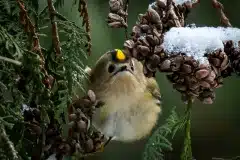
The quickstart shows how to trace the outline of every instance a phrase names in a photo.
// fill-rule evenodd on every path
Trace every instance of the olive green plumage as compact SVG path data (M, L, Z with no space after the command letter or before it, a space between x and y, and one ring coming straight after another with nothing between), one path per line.
M160 111L161 113L160 102L160 93L158 85L154 78L148 78L144 76L142 63L133 58L131 58L121 51L117 49L106 53L100 57L95 66L90 70L88 70L89 74L89 79L88 88L94 91L98 100L104 101L104 106L98 109L97 110L93 117L93 124L107 136L114 137L115 140L128 142L138 140L148 135L156 124Z

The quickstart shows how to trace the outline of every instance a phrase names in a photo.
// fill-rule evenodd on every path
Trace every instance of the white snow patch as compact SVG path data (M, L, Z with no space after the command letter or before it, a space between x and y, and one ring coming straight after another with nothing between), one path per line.
M189 2L194 3L198 1L196 0L174 0L174 1L176 5L181 5L187 2ZM149 4L149 8L152 8L152 6L156 5L156 2L152 2L154 3ZM163 2L166 4L167 4L167 0L160 0Z
M178 28L174 27L164 34L164 40L162 46L166 52L170 54L183 53L187 54L187 56L192 56L201 63L208 63L207 58L203 56L208 53L214 52L215 50L224 48L223 42L226 41L231 40L233 41L235 46L237 47L238 43L239 40L240 42L240 29L236 28L210 27L180 27Z
M149 4L148 8L152 8L155 4L156 6L156 2L152 2L154 3Z
M182 3L190 2L194 3L198 0L174 0L175 2L175 4L180 5L184 4Z
M21 114L22 113L23 115L24 111L26 111L30 110L30 107L28 105L24 104L22 104Z

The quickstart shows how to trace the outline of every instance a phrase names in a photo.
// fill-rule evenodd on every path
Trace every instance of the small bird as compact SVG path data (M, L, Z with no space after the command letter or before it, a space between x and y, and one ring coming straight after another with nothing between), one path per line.
M89 75L88 89L93 90L98 100L102 101L104 105L96 110L96 113L93 115L92 122L104 135L109 137L113 140L125 142L131 142L139 140L147 136L151 131L157 122L161 110L160 106L161 102L161 97L159 87L155 79L146 77L143 72L143 67L142 63L126 54L123 50L116 49L111 51L110 51L101 56L92 69L88 68L87 70Z

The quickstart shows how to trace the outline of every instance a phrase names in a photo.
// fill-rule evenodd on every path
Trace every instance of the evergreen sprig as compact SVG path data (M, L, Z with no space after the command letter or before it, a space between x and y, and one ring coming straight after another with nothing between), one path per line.
M187 160L187 159L191 160L193 158L191 144L191 137L190 133L191 129L191 114L192 102L193 104L192 99L189 99L188 101L187 108L185 112L185 116L184 120L185 119L184 123L185 127L185 134L184 139L183 150L181 154L181 160Z
M156 159L161 160L165 160L166 158L164 153L173 150L172 146L172 142L169 140L173 140L177 132L183 130L186 124L189 123L190 119L190 114L191 108L188 108L183 116L180 117L175 110L176 108L177 107L173 107L169 116L166 120L166 123L156 129L150 137L147 143L146 144L145 149L143 155L143 160L151 160ZM191 156L191 150L192 149L188 150L187 149L191 148L191 140L189 136L186 136L185 142L184 144L184 148L187 148L183 155L183 156L187 154ZM191 128L186 128L185 130L186 134L189 134L189 129ZM190 143L185 143L188 142ZM185 158L184 156L183 159Z
M167 139L172 136L172 139L177 131L178 130L184 126L184 121L181 119L180 119L175 110L175 107L174 107L171 112L170 116L166 119L166 123L164 124L155 131L154 132L149 139L145 147L145 149L143 155L143 159L146 160L153 160L155 159L164 160L164 151L170 151L173 149L172 146L171 142Z
M82 83L83 85L83 80L87 77L85 74L84 70L84 66L85 66L82 61L83 59L87 59L87 55L83 48L84 48L84 46L87 42L88 41L84 39L84 36L86 36L86 32L81 28L77 26L73 23L68 21L58 21L59 26L61 30L60 29L60 33L62 33L66 35L66 41L62 41L61 44L62 49L66 67L69 68L67 74L71 74L70 75L66 77L70 79L67 80L73 84L67 86L71 87L69 86L74 86L74 91L73 88L69 88L69 91L73 91L72 95L76 95L76 93L80 88L83 92L84 90Z
M2 156L6 155L6 152L8 154L7 157L3 157L1 158L6 159L19 160L18 152L16 150L14 145L11 141L6 133L5 128L1 123L0 126L0 144L1 148L0 151L3 149L6 151L4 152L5 154L1 154L1 152L0 152L0 156Z
M18 158L29 159L38 159L46 157L44 147L46 138L45 130L49 128L49 125L53 125L58 126L58 129L61 134L65 122L66 124L67 107L72 102L71 98L82 86L84 75L83 64L82 60L87 58L84 46L87 42L83 37L86 33L83 27L77 25L55 11L49 14L48 6L39 12L39 5L37 0L28 0L24 1L20 0L0 0L0 93L0 122L1 128L7 136L2 136L7 143L1 141L1 156L14 159L15 151L17 152ZM50 21L60 29L53 33L59 37L59 46L56 46L54 38L51 45L45 45L39 43L42 35L51 42L52 35L44 34L51 28L49 27ZM36 109L40 111L40 120L35 112L34 115L35 122L29 122L29 115L24 114L26 110L31 111ZM63 0L53 1L53 5L57 8L63 5ZM56 48L61 50L60 56L56 56ZM57 16L52 20L51 16ZM7 153L4 149L9 148Z

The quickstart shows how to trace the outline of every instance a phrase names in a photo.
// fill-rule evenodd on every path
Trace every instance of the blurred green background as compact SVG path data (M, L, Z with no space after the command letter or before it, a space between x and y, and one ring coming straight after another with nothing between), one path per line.
M213 105L204 105L198 102L195 103L193 108L192 123L192 144L194 157L198 160L209 160L213 157L230 158L238 155L240 156L240 116L240 96L237 94L240 89L239 77L233 77L225 79L223 87L216 90L216 99ZM108 28L105 20L109 11L108 4L108 0L87 0L90 18L93 49L92 55L84 62L90 66L94 64L97 58L110 49L121 48L125 38L123 29L112 29ZM92 160L112 160L133 159L140 160L147 139L135 143L127 144L112 142L105 148L105 151L87 159ZM194 23L198 26L216 26L220 25L220 18L218 12L211 6L211 0L201 0L201 2L193 9L188 17L187 21L189 24ZM168 115L173 106L176 106L179 113L183 112L185 105L181 102L179 93L172 89L172 85L168 82L164 74L158 72L157 79L160 86L163 99L163 112L158 125L162 124ZM149 4L149 0L130 0L128 22L130 32L137 19L137 14L145 12ZM240 27L239 10L240 12L240 0L221 0L225 7L225 12L234 27ZM77 22L77 24L81 25L81 20L76 6L72 8L72 0L68 0L59 11L71 20ZM174 150L169 159L178 160L183 140L181 132L174 140Z

